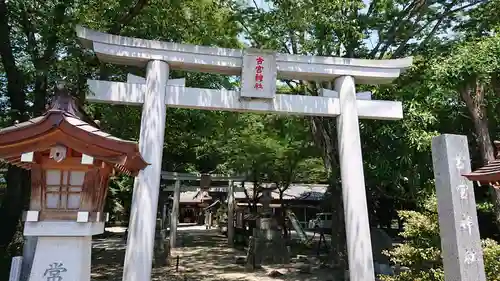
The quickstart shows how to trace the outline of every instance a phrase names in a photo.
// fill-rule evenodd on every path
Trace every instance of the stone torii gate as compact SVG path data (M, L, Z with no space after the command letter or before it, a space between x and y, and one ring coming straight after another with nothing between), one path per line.
M102 33L78 26L77 35L85 47L92 49L102 62L141 67L146 67L146 77L134 82L116 82L89 80L87 85L94 94L87 97L88 101L142 106L142 113L140 135L140 151L146 161L151 164L136 177L135 182L123 276L123 281L150 280L157 203L158 199L166 113L166 107L287 114L332 117L336 117L338 122L340 164L346 227L350 281L374 281L374 274L359 128L359 119L397 120L403 118L402 103L393 101L375 101L365 94L357 98L355 84L375 84L390 83L412 64L412 58L393 60L371 60L282 54L253 49L241 50L181 44L125 37ZM242 85L240 91L204 89L185 87L169 79L169 69L216 73L242 76ZM322 90L319 96L276 94L276 78L283 79L298 79L312 81L335 81L334 91Z
M202 174L167 172L165 171L161 173L161 179L166 180L171 180L175 181L173 189L173 204L170 219L170 248L176 248L177 227L179 212L180 195L181 191L187 191L187 189L182 190L181 181L202 181ZM230 176L214 174L206 174L210 177L211 181L227 181L228 183L227 187L216 186L217 188L227 190L228 196L228 243L231 247L233 245L234 235L234 192L235 190L234 181L244 181L247 177L237 176ZM163 190L168 189L168 186Z

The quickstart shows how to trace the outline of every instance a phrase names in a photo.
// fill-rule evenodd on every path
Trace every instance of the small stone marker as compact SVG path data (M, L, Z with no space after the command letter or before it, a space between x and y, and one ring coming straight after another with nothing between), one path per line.
M478 225L474 192L472 183L461 175L471 172L467 136L445 134L432 138L432 154L437 195L442 254L445 274L445 281L486 281Z
M23 257L21 256L16 256L12 258L10 273L9 277L9 281L20 281L21 272L22 266Z

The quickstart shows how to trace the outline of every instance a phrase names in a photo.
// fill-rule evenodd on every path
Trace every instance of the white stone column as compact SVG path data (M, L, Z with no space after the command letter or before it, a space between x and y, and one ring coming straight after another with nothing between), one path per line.
M139 147L142 156L149 165L145 169L140 171L138 177L135 178L128 234L127 246L125 257L123 276L123 281L145 281L150 280L152 263L158 200L159 195L162 157L165 130L166 108L166 89L169 73L169 67L167 63L162 61L150 61L147 66L146 89L142 111Z
M337 118L337 122L339 153L343 201L347 242L347 247L350 281L373 281L375 277L374 272L371 240L364 178L363 165L356 100L355 82L352 76L344 76L335 79L335 91L339 92L340 106L340 114Z
M22 256L16 256L12 258L10 271L9 280L10 281L22 281L20 280L22 268L23 258Z
M461 175L470 173L471 169L467 136L445 134L432 138L432 154L438 205L439 224L445 279L447 281L486 281L477 215L473 184Z
M37 236L37 244L32 266L28 281L37 281L51 279L48 277L60 278L63 280L69 280L90 281L91 269L91 261L92 235L100 234L104 232L104 222L40 221L25 222L24 236Z
M176 245L177 231L177 225L179 218L179 212L180 190L180 180L176 180L175 182L173 200L171 215L170 230L170 245L171 249L175 248L177 244Z
M29 281L47 280L50 275L49 271L54 271L54 274L60 275L61 279L90 281L91 269L91 260L92 236L79 237L69 236L67 237L38 237L37 251L35 255L32 269L30 276ZM57 257L65 257L59 259Z
M234 245L234 186L233 181L229 180L228 193L228 216L227 225L228 245L231 247L235 246Z

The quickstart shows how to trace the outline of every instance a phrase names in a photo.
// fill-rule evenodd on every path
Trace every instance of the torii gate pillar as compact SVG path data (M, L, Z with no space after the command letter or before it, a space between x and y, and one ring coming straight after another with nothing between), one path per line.
M169 67L166 62L155 60L147 64L146 88L142 110L139 145L139 150L146 162L151 164L140 172L134 183L134 187L128 232L127 246L125 255L123 279L127 281L150 280L156 222L159 191L166 116L166 88L169 75Z
M343 76L335 79L335 91L339 93L340 107L340 114L337 118L337 123L339 154L341 173L342 192L345 221L347 248L350 280L373 280L374 276L374 269L372 257L372 249L365 186L360 136L358 116L356 102L356 93L354 79L350 76Z

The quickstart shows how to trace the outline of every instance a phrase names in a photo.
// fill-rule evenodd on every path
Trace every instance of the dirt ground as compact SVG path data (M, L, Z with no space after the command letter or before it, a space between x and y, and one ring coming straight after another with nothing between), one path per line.
M327 269L313 269L311 273L300 273L290 266L284 265L263 266L262 269L254 271L246 270L244 266L235 263L236 256L244 256L244 252L227 248L227 240L215 230L193 229L186 228L179 231L178 238L181 243L181 247L172 250L170 266L154 268L152 270L152 281L175 281L179 280L206 281L268 281L275 280L298 281L320 281L335 280L331 272ZM123 233L116 233L105 238L94 239L92 269L92 281L118 281L122 279L123 262L125 251L125 242L123 238ZM276 270L284 275L277 278L273 278L266 276L271 270ZM179 264L178 271L176 271L176 259L179 255Z

